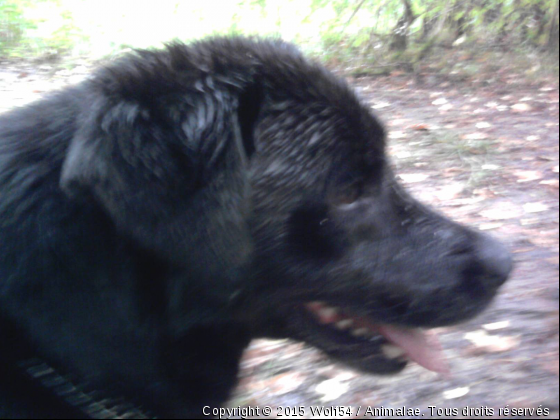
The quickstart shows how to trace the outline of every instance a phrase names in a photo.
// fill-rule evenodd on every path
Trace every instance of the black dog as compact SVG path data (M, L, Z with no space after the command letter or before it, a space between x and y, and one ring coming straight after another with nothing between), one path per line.
M487 306L512 269L509 254L498 242L443 218L409 197L396 183L384 153L384 129L344 83L319 66L304 59L294 47L280 42L239 39L213 39L188 46L176 44L158 52L141 51L99 71L92 79L29 106L2 115L0 123L0 416L39 417L105 416L119 415L98 402L101 396L120 397L160 416L201 416L203 406L220 406L235 385L239 359L251 338L264 336L289 337L309 342L334 357L369 373L393 373L402 370L410 358L433 370L445 370L436 349L418 329L449 325L471 318Z

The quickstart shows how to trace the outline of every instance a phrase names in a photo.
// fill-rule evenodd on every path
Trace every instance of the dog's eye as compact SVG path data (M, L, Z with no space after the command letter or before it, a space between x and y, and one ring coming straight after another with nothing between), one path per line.
M362 196L364 187L362 182L355 182L348 185L339 186L336 191L332 191L330 199L331 203L335 205L347 205L352 204L358 200Z

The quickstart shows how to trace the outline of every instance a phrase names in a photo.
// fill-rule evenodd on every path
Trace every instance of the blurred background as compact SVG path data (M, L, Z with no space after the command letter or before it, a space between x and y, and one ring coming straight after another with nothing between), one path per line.
M394 60L413 65L429 55L434 48L475 47L477 51L493 48L503 52L515 52L534 61L533 53L558 52L558 0L470 0L464 1L422 0L206 0L202 2L169 0L152 1L96 0L0 0L0 55L18 57L67 55L101 57L132 47L156 46L173 39L187 40L218 33L275 35L296 42L309 52L321 55L326 60L373 63Z
M251 34L280 37L298 44L304 51L345 78L388 127L390 153L400 179L416 196L453 218L492 233L508 243L515 256L516 270L495 304L480 317L464 325L438 330L454 375L448 380L413 365L397 377L372 377L348 370L302 344L286 341L256 341L249 347L243 362L240 386L230 406L371 406L420 408L425 418L450 417L429 408L492 408L498 418L500 408L549 409L549 418L558 418L559 190L558 0L215 0L193 1L163 0L0 0L0 112L33 101L50 91L87 78L92 69L135 47L158 47L174 39L186 41L214 34ZM478 417L483 411L463 412L465 417ZM537 417L537 412L527 411L523 417Z

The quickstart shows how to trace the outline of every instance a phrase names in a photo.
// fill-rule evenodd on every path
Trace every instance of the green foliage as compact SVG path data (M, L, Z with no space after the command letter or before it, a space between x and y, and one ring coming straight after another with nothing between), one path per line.
M22 8L23 4L21 2L12 0L0 0L0 54L22 43L26 30L31 29L33 26L31 22L26 21L23 15Z
M551 35L557 28L556 0L206 0L202 2L187 2L179 0L161 0L156 3L143 0L134 3L111 0L0 0L0 55L58 54L68 52L108 54L125 46L145 47L178 38L185 40L215 33L279 35L289 40L295 40L311 51L325 52L334 57L337 51L355 55L370 56L389 49L396 37L406 38L405 45L409 52L420 51L419 59L441 43L448 47L462 37L462 42L481 44L503 48L535 47L542 48L551 43Z
M0 0L0 55L17 56L55 54L66 52L83 37L79 29L74 24L72 13L63 7L62 0Z

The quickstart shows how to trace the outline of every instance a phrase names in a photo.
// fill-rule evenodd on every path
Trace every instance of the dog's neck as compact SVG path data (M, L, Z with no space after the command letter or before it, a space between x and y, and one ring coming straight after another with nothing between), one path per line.
M23 399L33 404L33 408L45 415L61 418L93 419L131 418L146 419L155 417L145 412L121 398L108 398L105 392L97 390L91 390L79 382L71 379L71 375L62 374L48 362L34 351L32 346L9 321L0 316L0 377L19 396L20 392L24 392Z

